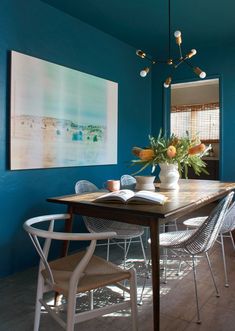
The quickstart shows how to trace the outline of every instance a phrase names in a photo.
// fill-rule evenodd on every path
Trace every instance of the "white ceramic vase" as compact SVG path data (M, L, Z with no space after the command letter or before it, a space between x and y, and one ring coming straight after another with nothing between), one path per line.
M155 176L135 176L136 180L136 185L135 189L138 190L148 190L155 191L155 186L154 184Z
M178 181L180 177L177 164L173 164L161 163L160 165L159 163L160 169L159 177L161 184L160 182L160 187L161 189L165 189L174 190L179 188Z

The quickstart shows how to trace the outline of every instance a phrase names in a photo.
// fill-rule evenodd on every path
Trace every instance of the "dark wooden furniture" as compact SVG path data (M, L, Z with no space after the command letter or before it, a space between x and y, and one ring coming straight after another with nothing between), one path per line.
M211 159L207 159L203 160L205 161L207 165L206 169L209 173L209 175L202 173L198 177L194 172L192 168L190 168L188 170L188 178L191 179L196 179L215 180L219 180L219 160L217 159L209 158Z
M180 180L179 185L179 190L169 191L164 190L160 191L168 197L168 199L164 206L156 205L132 205L104 203L95 203L94 200L97 196L103 194L98 192L81 195L73 195L47 199L47 201L67 205L68 210L71 214L76 214L99 217L106 219L111 218L118 221L146 226L150 227L151 246L152 266L152 280L153 302L153 331L160 330L159 319L160 307L159 290L160 286L159 275L159 226L160 222L166 222L181 216L185 215L190 212L219 199L235 188L235 183L225 183L217 181L193 180ZM71 220L66 227L71 230Z

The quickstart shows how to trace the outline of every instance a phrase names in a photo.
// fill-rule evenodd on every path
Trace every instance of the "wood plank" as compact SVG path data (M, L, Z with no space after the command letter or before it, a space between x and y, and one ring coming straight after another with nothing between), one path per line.
M46 201L72 205L78 213L90 216L105 217L110 218L110 212L112 215L112 219L121 220L124 214L128 223L138 222L140 224L149 226L148 218L154 217L163 218L172 218L181 216L221 198L230 191L235 189L235 183L227 183L218 181L196 180L180 180L179 185L179 190L161 190L156 186L156 190L167 196L167 201L163 206L157 205L143 205L115 203L95 203L93 200L104 193L98 192L80 195L71 195L60 197L47 199Z

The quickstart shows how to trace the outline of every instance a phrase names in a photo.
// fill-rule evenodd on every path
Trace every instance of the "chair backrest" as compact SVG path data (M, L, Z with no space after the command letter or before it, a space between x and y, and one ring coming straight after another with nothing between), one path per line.
M78 194L89 193L99 191L99 190L96 185L86 180L79 180L75 185L75 192Z
M135 189L136 184L136 180L133 176L125 174L126 175L122 175L120 179L120 185L121 189L128 189L132 190Z
M86 233L70 233L58 232L54 231L54 226L56 221L66 220L72 217L68 214L56 214L52 215L39 216L29 219L25 222L23 226L24 230L28 233L40 257L40 265L39 270L45 269L47 276L48 282L51 286L55 285L55 282L52 271L49 264L48 259L49 252L51 245L51 240L60 240L65 241L69 240L78 241L91 241L83 257L72 273L71 278L76 282L78 282L83 272L90 260L94 252L96 245L96 241L99 240L108 239L113 237L117 234L114 232ZM43 223L43 229L37 226L41 223ZM39 240L39 238L43 238L46 240ZM46 228L45 224L48 224L47 230Z
M86 216L82 216L82 217L87 228L89 232L93 233L96 232L100 233L101 232L112 231L117 232L117 238L128 239L129 239L135 236L140 233L141 230L139 225L128 224L112 220L113 219L106 219L94 217ZM95 185L90 182L85 180L81 180L76 183L75 187L75 191L77 194L81 194L94 192L99 190Z
M116 222L111 220L104 219L93 217L86 216L82 216L82 217L89 232L93 233L96 232L100 232L107 231L110 226L111 228L113 224L118 222ZM92 183L86 180L79 180L75 185L75 192L78 194L90 193L95 192L100 190Z
M233 202L226 213L222 227L220 233L226 233L234 230L235 228L235 202Z
M185 243L185 248L189 253L194 255L201 253L206 252L212 247L216 240L221 230L224 220L227 211L229 207L233 197L234 193L230 192L226 197L221 200L208 217L203 223Z

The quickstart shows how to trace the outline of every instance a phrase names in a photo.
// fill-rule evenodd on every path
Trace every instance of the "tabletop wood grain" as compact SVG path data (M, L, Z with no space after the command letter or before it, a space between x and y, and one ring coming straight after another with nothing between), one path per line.
M80 195L76 195L76 194L46 199L48 200L46 201L59 203L76 207L78 207L81 213L85 211L87 216L89 216L88 208L90 211L90 216L92 216L96 210L98 214L100 209L105 209L107 213L107 217L111 218L110 212L115 215L115 219L119 219L123 213L127 216L129 214L135 217L154 217L171 219L185 214L217 200L225 195L230 191L235 189L235 183L206 180L185 180L183 179L179 181L179 190L160 190L158 186L160 184L156 184L156 191L160 192L166 196L167 200L163 206L156 204L143 204L145 205L137 204L107 203L93 202L96 198L105 192L97 192Z

